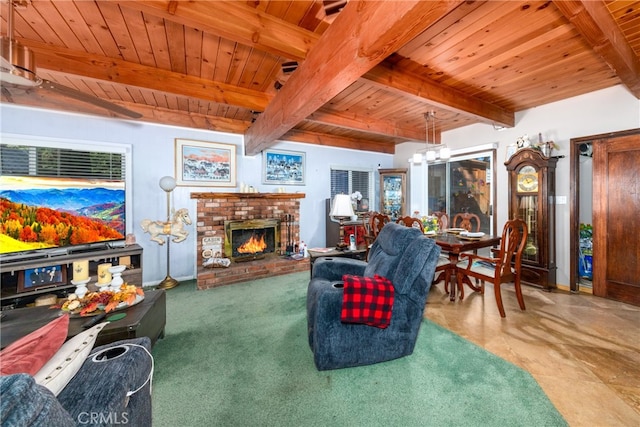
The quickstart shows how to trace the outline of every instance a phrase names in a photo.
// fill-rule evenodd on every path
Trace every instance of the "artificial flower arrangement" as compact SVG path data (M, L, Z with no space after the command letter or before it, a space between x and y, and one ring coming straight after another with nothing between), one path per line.
M138 296L144 296L144 292L142 288L132 285L123 284L118 292L110 290L106 290L98 292L89 292L80 299L76 294L69 294L66 301L62 305L61 309L66 312L83 316L95 314L95 312L103 312L108 313L122 307L134 305Z
M356 191L350 195L352 202L356 202L356 203L362 199L362 194L358 191Z
M427 232L435 231L436 233L438 230L438 218L435 216L423 216L421 219L424 231Z
M351 201L353 208L354 211L358 211L358 207L359 203L362 199L363 196L362 195L359 191L355 191L350 195Z

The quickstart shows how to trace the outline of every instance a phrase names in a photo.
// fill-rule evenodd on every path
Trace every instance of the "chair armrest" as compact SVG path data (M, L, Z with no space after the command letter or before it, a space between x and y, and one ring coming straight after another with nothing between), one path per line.
M500 258L491 258L471 253L460 253L460 261L464 261L461 259L464 257L468 258L468 262L465 268L461 269L467 272L471 271L471 268L475 261L479 261L482 263L488 263L492 265L492 268L499 270L500 268L501 262Z
M85 419L86 414L101 414L106 417L117 413L121 422L125 417L128 424L134 426L151 425L151 383L153 371L153 360L150 353L152 343L148 337L142 337L118 341L94 348L83 364L80 370L58 396L59 402L80 425Z
M364 261L347 258L335 257L324 257L315 261L313 265L312 279L317 278L321 278L332 281L342 280L342 275L347 274L363 276L367 263Z

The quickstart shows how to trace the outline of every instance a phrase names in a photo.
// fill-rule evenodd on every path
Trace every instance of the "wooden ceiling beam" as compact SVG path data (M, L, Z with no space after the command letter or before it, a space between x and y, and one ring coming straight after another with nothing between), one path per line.
M320 36L295 25L274 17L260 10L237 1L192 1L186 2L170 0L148 1L119 1L121 6L181 23L219 36L275 55L298 60L304 59L308 52Z
M161 124L178 126L212 131L242 134L249 128L252 122L241 120L212 116L200 113L184 112L159 107L143 106L134 103L116 102L118 104L141 113L143 117L140 121L151 122Z
M561 12L576 28L593 50L601 56L612 70L614 70L623 83L636 97L640 99L640 61L608 10L604 1L582 0L565 0L561 1L554 1L554 4Z
M158 107L143 105L132 102L110 101L115 104L142 114L142 118L135 120L167 125L171 125L215 131L243 134L251 123L247 121L211 116L205 114L184 112ZM2 92L2 101L14 104L68 112L118 118L122 120L128 120L111 112L95 105L67 97L59 93L38 89L27 91L17 91L10 99L5 97L8 92Z
M22 44L32 49L35 53L38 67L47 70L77 75L120 84L134 86L154 90L226 104L237 106L257 111L263 111L269 103L272 96L266 93L197 77L182 74L103 56L77 52L47 44L24 39L18 39Z
M245 134L245 153L253 155L270 146L283 135L376 65L458 5L461 1L424 2L417 0L398 2L376 2L350 1L326 32L322 36L304 61L274 98L267 108Z
M282 140L305 143L316 145L328 146L363 151L367 151L391 154L395 154L395 145L387 143L350 138L307 131L302 131L293 129L282 136Z
M394 92L399 95L415 99L442 108L479 119L483 122L512 128L515 124L515 113L468 95L462 92L427 79L421 78L411 74L401 72L381 64L365 74L363 78L384 90Z
M357 115L351 115L331 113L319 110L306 117L305 121L313 122L319 124L328 125L340 128L387 136L393 136L410 140L423 140L425 137L425 133L417 129L403 129L394 121L365 118Z

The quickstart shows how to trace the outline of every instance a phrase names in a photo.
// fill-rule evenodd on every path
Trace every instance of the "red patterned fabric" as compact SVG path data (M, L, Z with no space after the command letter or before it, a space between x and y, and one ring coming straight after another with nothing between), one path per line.
M341 313L341 321L347 323L359 323L380 328L386 328L390 323L394 298L394 287L390 280L378 275L371 277L366 277L350 275L344 275L342 279L344 283L342 308Z

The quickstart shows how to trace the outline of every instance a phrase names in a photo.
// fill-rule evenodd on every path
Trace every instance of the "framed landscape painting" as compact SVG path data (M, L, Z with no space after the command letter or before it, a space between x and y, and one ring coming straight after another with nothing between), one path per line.
M305 153L301 152L278 150L263 150L263 184L274 184L301 185L305 185Z
M235 145L211 142L199 141L176 138L175 142L176 162L176 184L183 186L203 186L236 187L236 149Z

